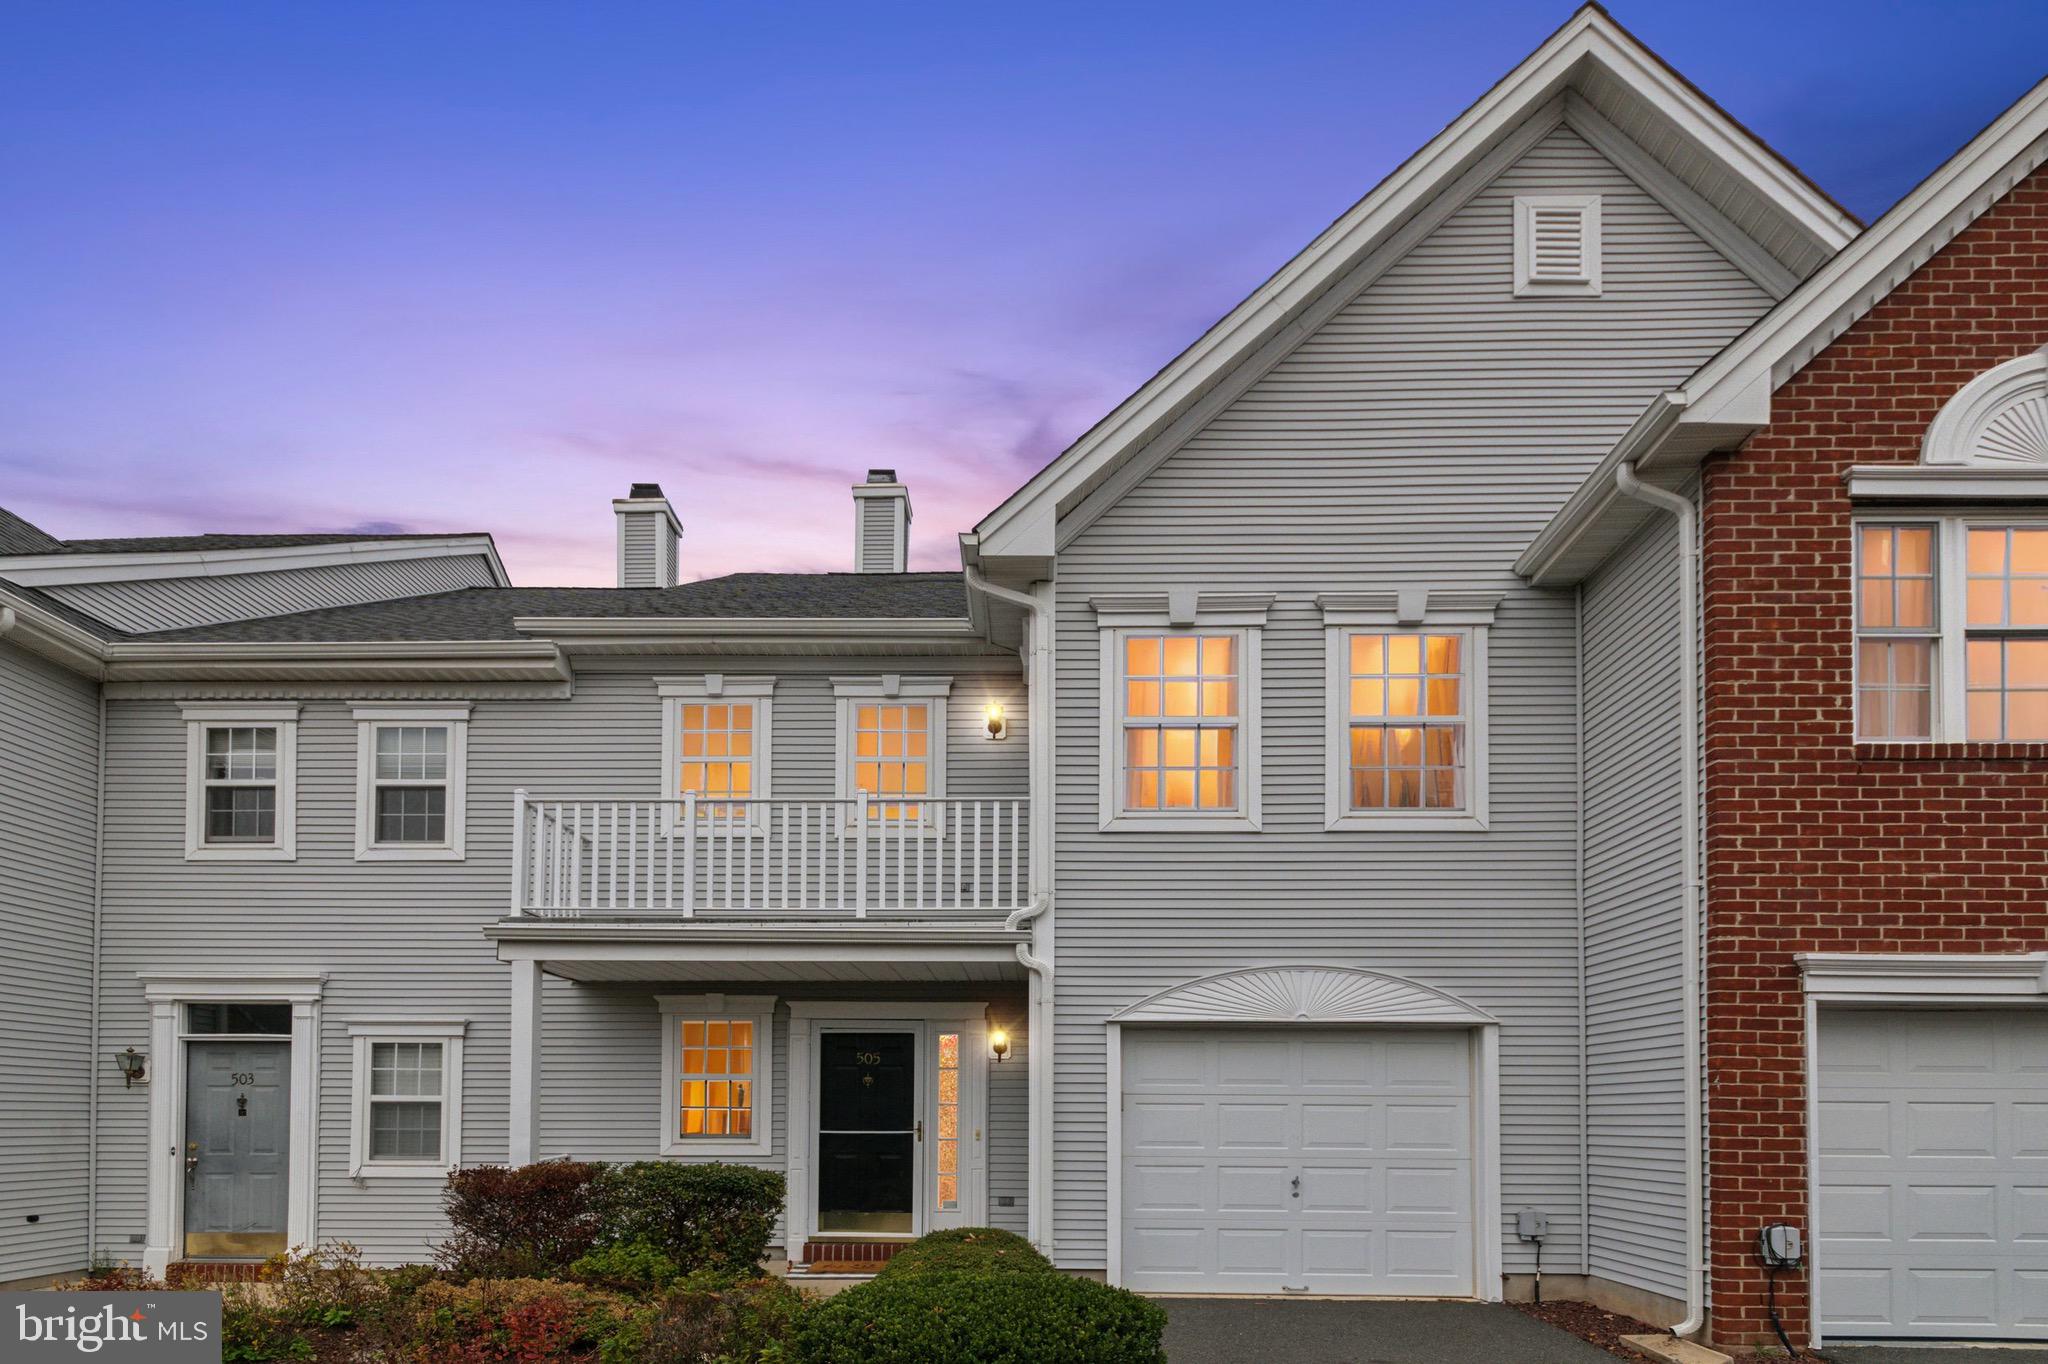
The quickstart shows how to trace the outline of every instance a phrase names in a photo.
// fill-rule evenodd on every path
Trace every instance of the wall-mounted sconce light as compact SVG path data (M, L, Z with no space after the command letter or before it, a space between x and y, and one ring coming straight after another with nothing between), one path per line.
M115 1055L115 1059L124 1077L124 1088L132 1087L136 1083L143 1081L147 1078L147 1057L130 1046Z
M1002 1062L1006 1057L1010 1048L1010 1042L1006 1031L1000 1028L994 1028L989 1035L989 1044L995 1059L998 1063Z
M1007 725L1005 709L1000 702L991 702L987 705L985 713L986 729L985 738L992 740L999 740L1005 738L1007 733Z

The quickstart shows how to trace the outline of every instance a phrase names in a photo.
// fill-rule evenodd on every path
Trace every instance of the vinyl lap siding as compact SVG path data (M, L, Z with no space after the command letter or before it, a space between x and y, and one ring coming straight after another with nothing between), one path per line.
M1104 1018L1149 992L1211 972L1263 963L1336 962L1407 975L1449 991L1502 1019L1503 1211L1535 1206L1551 1214L1550 1264L1571 1263L1580 1251L1575 614L1571 597L1525 588L1510 570L1517 554L1655 393L1676 383L1768 306L1769 297L1574 134L1560 128L1467 203L1061 551L1058 601L1056 1242L1063 1266L1102 1267L1106 1239ZM1491 638L1492 826L1486 833L1324 831L1324 645L1316 593L1411 585L1505 593ZM1097 826L1099 659L1089 595L1181 585L1278 594L1264 638L1264 831L1254 834L1101 833ZM1593 300L1512 297L1512 199L1517 192L1589 192L1603 195L1605 295ZM1533 1268L1510 1227L1503 1240L1510 1272Z
M219 576L47 586L43 591L120 629L140 632L169 629L292 613L326 607L419 596L495 584L488 560L477 554L393 561L346 563L331 566Z
M894 533L895 503L887 498L860 498L859 572L888 572L896 570Z
M832 675L956 673L948 747L949 788L960 795L1023 795L1026 745L977 742L973 731L982 701L999 695L1019 711L1015 665L1007 660L667 658L589 662L571 700L480 700L471 712L467 861L456 863L355 862L355 726L346 700L306 700L299 725L299 860L287 864L186 862L183 852L185 726L174 700L115 700L109 707L104 1019L106 1049L148 1044L147 1015L135 971L305 968L329 973L321 1020L318 1236L355 1241L373 1261L419 1260L443 1231L436 1179L347 1175L352 1019L416 1015L467 1018L463 1128L466 1162L501 1161L506 1155L509 977L481 930L504 913L509 889L510 795L517 786L545 796L656 795L660 788L660 711L653 676L705 672L777 676L774 789L783 796L830 795L833 781ZM548 981L540 1152L623 1158L653 1154L660 1063L653 994L702 992L702 983L585 987ZM144 1225L147 1088L126 1089L102 1076L102 1244L114 1255L136 1258ZM962 985L945 990L955 998L998 997L1012 985ZM795 985L731 987L797 998ZM893 987L875 986L866 997L893 997Z
M90 1070L90 1003L98 716L96 686L13 644L0 641L0 878L0 919L7 941L7 970L0 977L0 1283L76 1270L88 1262L86 1116Z
M658 574L661 564L660 527L659 513L629 513L620 520L620 586L659 586L663 581Z
M1674 518L1661 515L1640 532L1583 587L1585 796L1585 898L1590 1271L1598 1276L1676 1297L1685 1295L1682 958L1683 894L1676 537Z

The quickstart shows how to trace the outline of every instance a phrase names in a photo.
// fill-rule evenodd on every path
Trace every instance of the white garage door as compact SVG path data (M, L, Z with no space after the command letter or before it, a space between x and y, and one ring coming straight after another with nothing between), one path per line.
M2015 1010L1893 1012L1823 1011L1819 1031L1816 1247L1814 1257L1818 1316L1825 1338L2048 1339L2048 1014Z
M1416 1030L1173 1030L1127 1029L1123 1046L1121 1207L1123 1283L1133 1290L1158 1292L1367 1294L1471 1296L1474 1288L1471 1041L1467 1032Z

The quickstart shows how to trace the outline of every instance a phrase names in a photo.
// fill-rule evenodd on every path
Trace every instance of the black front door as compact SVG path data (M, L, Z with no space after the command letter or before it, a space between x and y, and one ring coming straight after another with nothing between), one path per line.
M818 1225L820 1232L913 1233L916 1171L916 1034L904 1031L824 1032L820 1038Z

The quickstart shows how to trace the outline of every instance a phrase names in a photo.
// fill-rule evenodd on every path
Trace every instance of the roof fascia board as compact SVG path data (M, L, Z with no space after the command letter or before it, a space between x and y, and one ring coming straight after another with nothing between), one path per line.
M1055 553L1053 526L1042 505L1064 503L1094 478L1100 466L1146 444L1235 364L1407 218L1440 185L1453 179L1501 135L1562 90L1581 61L1598 60L1652 102L1700 147L1761 191L1794 223L1831 251L1853 236L1857 224L1590 5L1580 10L1539 48L1214 326L1043 470L1018 489L976 527L986 558Z
M460 680L570 682L574 673L563 651L547 641L115 641L105 646L106 678L111 681L196 680Z
M1770 253L1574 91L1565 92L1565 122L1633 182L1702 238L1709 246L1776 300L1784 298L1798 285L1800 277Z
M334 566L357 562L390 562L443 557L485 556L501 586L510 586L490 535L478 535L420 540L387 540L306 546L151 552L29 555L0 558L0 573L26 586L43 587L68 584L226 576Z
M1563 102L1555 101L1535 112L1348 271L1330 283L1317 298L1237 364L1210 389L1056 521L1054 548L1061 551L1298 347L1515 162L1565 121Z
M0 591L0 639L6 639L42 656L73 672L96 679L105 677L105 642L34 604L14 594Z

